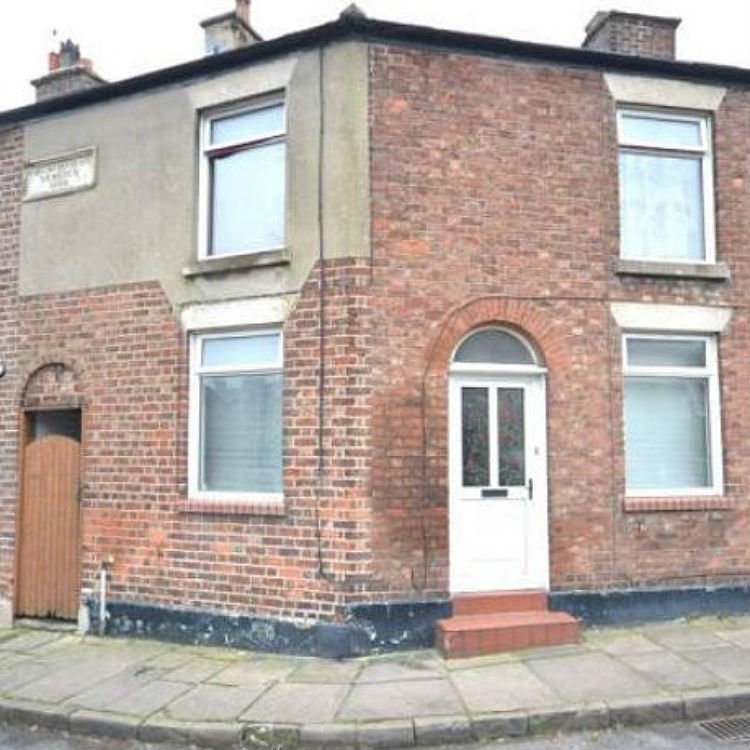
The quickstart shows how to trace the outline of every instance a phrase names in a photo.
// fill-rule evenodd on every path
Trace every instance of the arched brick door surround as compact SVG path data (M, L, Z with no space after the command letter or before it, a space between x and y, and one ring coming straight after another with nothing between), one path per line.
M548 382L568 368L569 360L564 337L551 311L544 310L544 302L513 300L497 297L482 297L454 309L447 314L428 349L423 377L423 427L425 479L423 484L429 495L423 498L423 512L438 526L433 528L435 538L447 539L448 511L448 378L451 361L457 345L472 331L487 326L505 327L515 331L533 346L539 358L539 363L548 369ZM428 587L444 591L448 590L448 548L439 548L430 552L427 567L434 572Z

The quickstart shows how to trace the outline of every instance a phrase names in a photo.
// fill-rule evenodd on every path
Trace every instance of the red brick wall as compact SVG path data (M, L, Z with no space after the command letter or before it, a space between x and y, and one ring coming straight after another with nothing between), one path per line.
M750 289L750 262L746 256L750 98L741 92L729 93L715 120L719 256L731 266L732 282L670 281L617 276L612 269L619 250L614 109L599 72L378 45L372 52L371 111L372 259L327 262L322 339L319 268L312 272L285 327L285 505L282 513L209 512L187 507L187 350L175 313L157 283L16 299L21 143L18 132L0 134L0 350L10 372L0 383L0 593L11 596L19 409L28 377L37 374L25 397L37 403L81 401L83 412L83 590L91 590L99 562L113 556L112 595L115 599L278 616L335 616L338 605L375 598L405 599L446 593L448 569L447 462L447 370L454 346L472 328L494 322L514 326L538 346L548 367L549 486L552 584L555 589L750 579L748 494L750 335L746 289ZM620 334L608 310L612 300L733 306L734 318L720 341L726 509L625 512ZM321 407L319 382L321 344L325 355L325 391ZM58 383L44 365L62 363L68 372Z
M186 510L187 438L187 340L158 284L144 284L20 299L17 378L3 383L3 396L14 390L13 398L3 402L3 419L12 421L18 405L49 406L80 403L83 411L82 578L83 593L92 591L100 562L113 558L111 598L225 612L298 617L330 615L345 595L355 595L369 569L368 372L362 364L368 339L364 300L370 271L350 262L338 262L326 268L326 320L324 344L327 358L323 472L318 482L317 448L319 333L317 274L311 276L285 329L285 508L264 515ZM5 495L10 517L15 501L11 467ZM13 523L5 523L5 533L12 550ZM15 434L8 433L9 455L14 455ZM4 574L12 565L12 554L5 557Z
M548 366L549 504L552 584L555 589L738 580L750 578L750 515L747 509L750 443L747 291L750 282L742 238L747 236L747 157L750 141L747 94L729 93L715 121L719 259L731 265L732 282L680 281L617 277L612 268L619 251L615 111L600 72L378 45L372 51L371 113L373 209L374 452L373 477L375 557L384 592L439 593L447 587L447 367L453 347L471 328L494 321L522 330L541 349ZM720 342L723 430L727 509L625 513L620 333L608 310L612 300L733 306L735 316Z
M8 599L12 598L13 578L13 563L15 552L15 519L17 484L18 411L14 399L19 384L16 351L18 343L16 296L18 272L21 186L21 168L23 157L23 137L20 129L0 130L0 361L6 365L7 373L0 381L0 561L0 597Z

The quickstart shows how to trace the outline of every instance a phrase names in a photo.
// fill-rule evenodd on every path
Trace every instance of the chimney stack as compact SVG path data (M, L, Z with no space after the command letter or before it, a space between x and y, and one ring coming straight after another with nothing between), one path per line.
M79 47L69 39L60 44L59 52L50 52L48 60L48 73L30 83L36 88L36 101L38 102L92 88L107 82L94 72L91 60L81 57Z
M250 23L250 0L235 0L235 11L206 19L200 24L204 31L205 55L212 55L240 48L262 40L252 27Z
M675 59L675 32L681 20L677 18L662 17L623 12L614 10L597 13L586 27L586 37L582 46L588 49L619 54L673 60Z

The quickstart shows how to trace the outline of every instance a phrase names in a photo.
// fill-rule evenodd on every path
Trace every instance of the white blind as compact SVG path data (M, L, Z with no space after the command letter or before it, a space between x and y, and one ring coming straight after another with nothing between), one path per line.
M278 373L266 374L208 375L201 376L201 456L200 489L207 491L232 491L280 493L282 489L282 375Z
M711 485L711 469L709 456L707 382L705 378L628 377L625 383L625 428L627 485L629 489L682 489L707 487Z

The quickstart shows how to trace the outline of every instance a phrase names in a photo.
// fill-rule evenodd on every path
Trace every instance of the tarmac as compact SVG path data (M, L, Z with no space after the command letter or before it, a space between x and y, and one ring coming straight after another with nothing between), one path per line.
M741 617L703 618L620 628L585 629L582 644L538 649L470 659L445 660L435 651L425 650L340 661L307 657L280 656L212 647L198 647L143 640L106 638L27 628L0 630L0 721L63 729L74 733L221 748L240 747L286 750L293 748L402 748L451 744L499 738L709 718L750 712L750 615Z

